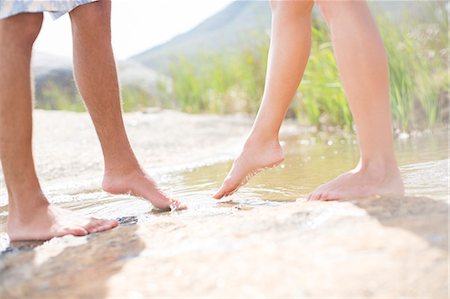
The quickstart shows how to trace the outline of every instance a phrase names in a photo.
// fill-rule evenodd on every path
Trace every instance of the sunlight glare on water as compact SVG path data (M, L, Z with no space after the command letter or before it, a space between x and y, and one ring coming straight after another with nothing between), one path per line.
M163 174L155 177L161 188L170 196L181 200L189 206L188 210L180 212L162 212L152 209L151 205L130 195L112 195L102 191L99 187L99 182L77 182L72 192L63 187L53 186L47 193L52 201L64 207L97 217L115 218L122 219L122 223L141 221L150 221L159 217L176 217L209 216L229 214L259 206L275 206L304 197L317 186L352 168L358 161L359 154L355 139L328 134L306 133L300 136L292 136L284 137L282 143L286 158L280 166L265 171L252 178L250 182L233 195L219 202L212 198L213 193L219 188L233 161L217 163L197 168ZM437 199L448 200L448 138L446 130L418 135L410 138L396 138L396 151L408 195L429 196ZM0 225L5 225L7 214L7 204L0 207Z
M319 136L314 134L300 137L291 136L283 140L283 146L286 157L285 161L277 168L267 170L254 177L250 182L231 197L233 201L247 203L251 198L255 201L273 201L277 202L292 201L304 197L318 186L355 166L359 158L359 154L355 139L351 138L344 138L328 135ZM433 186L428 194L432 196L446 194L446 185L445 180L448 176L448 137L446 131L424 134L406 139L396 139L396 146L397 157L406 183L407 192L417 193L418 189L413 188L423 180L423 184ZM203 192L212 194L220 185L231 166L232 162L226 162L195 169L185 173L182 182L184 186L188 186L191 193ZM423 172L432 172L435 167L441 172L438 184L432 184L432 177L423 177Z

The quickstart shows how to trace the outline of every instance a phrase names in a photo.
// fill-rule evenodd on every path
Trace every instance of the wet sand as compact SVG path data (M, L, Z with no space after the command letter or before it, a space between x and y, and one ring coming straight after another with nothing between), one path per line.
M69 236L40 244L32 243L14 244L0 256L0 298L84 298L209 297L213 298L234 297L247 298L280 297L413 297L446 298L448 293L448 197L412 196L404 198L367 199L325 203L301 201L279 205L248 208L231 204L232 208L224 215L201 216L180 212L164 214L147 222L136 222L133 217L122 218L123 225L109 232L76 238ZM233 116L227 117L183 114L169 111L127 114L126 121L133 145L139 157L157 178L169 180L171 171L214 161L227 160L236 153L251 124L251 118ZM86 114L36 111L35 117L35 150L39 173L47 190L56 193L66 192L76 194L98 188L102 170L100 150L95 134ZM431 173L448 176L448 160L430 164L425 172L419 167L415 179L432 180ZM288 122L283 130L285 136L304 130Z

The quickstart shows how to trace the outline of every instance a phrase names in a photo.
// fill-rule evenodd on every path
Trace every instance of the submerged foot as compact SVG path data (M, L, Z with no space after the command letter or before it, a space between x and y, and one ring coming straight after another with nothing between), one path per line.
M118 172L112 173L106 173L103 182L103 190L113 194L128 194L139 197L149 201L155 207L162 210L180 210L188 208L178 201L170 198L163 193L157 186L153 179L144 172L139 167L131 171L123 173Z
M89 217L80 216L73 212L49 204L46 200L42 200L42 202L33 207L33 211L25 215L14 211L10 211L7 222L7 233L11 241L49 240L55 237L61 237L67 235L82 236L93 233L109 230L117 226L118 222L115 220L106 220Z
M376 196L402 196L404 193L404 185L398 168L396 163L391 163L386 166L382 163L374 163L364 167L358 166L353 170L343 174L324 184L308 195L308 200L335 200L357 198L362 198Z
M232 195L235 192L243 185L247 183L250 178L260 171L269 168L274 167L281 163L284 159L283 152L278 140L274 140L263 142L248 140L245 145L239 157L235 160L231 169L219 190L212 196L216 199L220 199L226 196Z

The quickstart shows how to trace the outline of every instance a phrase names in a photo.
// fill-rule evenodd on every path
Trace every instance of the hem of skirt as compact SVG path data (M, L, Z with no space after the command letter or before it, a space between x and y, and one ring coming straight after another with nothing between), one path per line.
M53 20L55 20L67 13L69 13L74 10L74 9L83 5L97 2L100 0L92 0L92 1L76 5L68 10L62 11L55 10L55 11L46 10L38 9L40 10L30 11L20 11L9 14L8 15L0 16L0 20L19 15L19 14L34 13L49 13L52 17Z
M20 14L31 13L44 13L45 11L40 10L38 11L21 11L9 14L4 16L0 16L0 20L2 20L6 19L10 17L16 16Z

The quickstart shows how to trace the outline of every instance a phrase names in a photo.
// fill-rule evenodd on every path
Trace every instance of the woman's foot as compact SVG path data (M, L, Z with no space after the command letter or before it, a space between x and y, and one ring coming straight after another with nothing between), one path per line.
M127 171L107 171L104 177L102 186L104 191L114 194L128 194L139 197L149 201L155 207L162 210L182 210L188 208L178 201L167 197L157 186L153 179L149 176L139 167L134 167L134 169Z
M343 174L319 187L314 191L308 195L308 200L334 200L358 198L362 198L374 196L404 196L404 185L398 168L395 162L388 163L382 162L372 162L365 165L360 164L353 170Z
M8 217L6 228L7 233L11 241L49 240L55 237L61 237L66 235L83 236L89 234L108 230L118 226L117 220L106 220L89 217L80 216L73 212L52 205L42 196L43 197L32 206L27 207L27 211L18 211L11 207Z
M231 169L219 190L212 196L216 199L220 199L226 196L232 195L235 192L243 185L247 183L249 179L259 172L267 168L275 167L284 160L283 151L277 139L266 141L261 141L255 138L249 138L246 143L239 157L235 160Z

